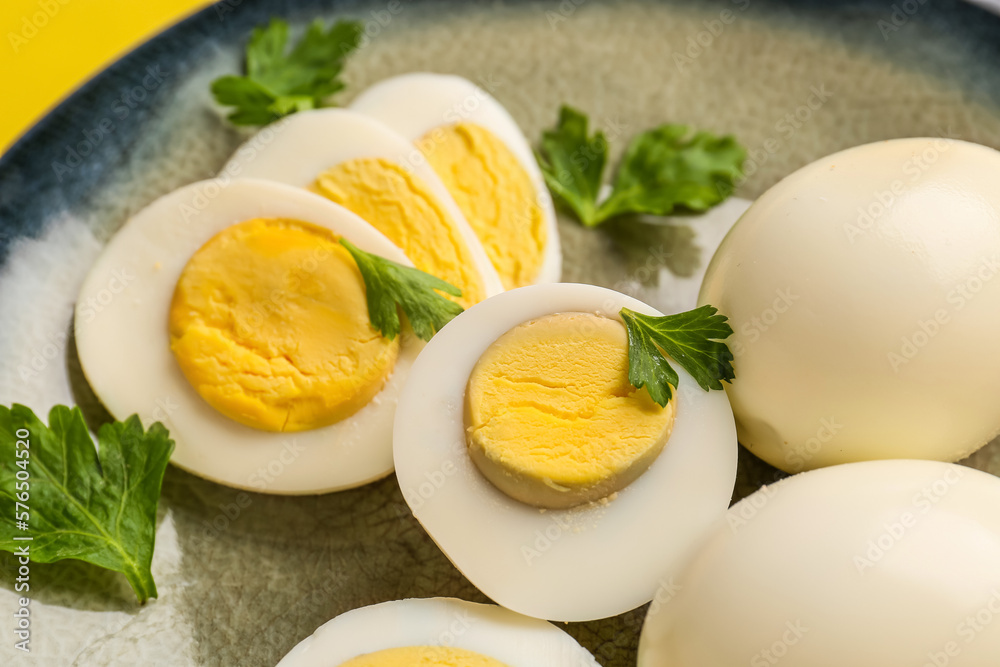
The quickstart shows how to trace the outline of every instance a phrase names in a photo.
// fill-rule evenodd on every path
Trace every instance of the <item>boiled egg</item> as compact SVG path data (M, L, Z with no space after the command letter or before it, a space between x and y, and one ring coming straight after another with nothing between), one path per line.
M328 622L299 644L278 663L279 667L407 667L415 665L428 667L598 667L596 660L568 634L546 622L526 617L493 605L479 604L451 598L427 598L386 602L349 611Z
M415 150L410 143L384 125L364 115L342 109L323 109L294 114L264 129L238 149L220 173L224 177L244 177L261 178L309 189L361 216L405 252L416 267L440 278L463 290L458 302L467 307L504 289L476 235L434 171L413 156Z
M607 617L635 608L655 597L665 565L684 560L727 509L735 481L737 448L732 414L723 392L705 392L679 366L680 386L664 408L652 402L645 389L637 390L628 381L628 342L618 314L622 307L657 315L649 306L612 290L579 283L523 287L498 295L462 313L439 332L422 351L403 390L395 418L394 451L397 478L407 504L435 542L469 580L498 604L523 614L548 620L579 621Z
M844 464L797 475L760 490L735 505L691 564L679 571L663 570L674 581L674 591L650 607L639 645L638 667L751 665L890 667L994 667L1000 650L1000 478L975 470L943 462L895 460Z
M760 197L733 227L709 264L699 302L712 304L728 315L735 334L731 340L738 382L727 387L742 444L769 463L790 472L867 459L913 458L955 461L968 455L1000 433L996 397L1000 395L1000 355L992 353L1000 326L1000 173L1000 152L984 146L949 139L912 138L863 145L820 159L785 178Z
M171 461L192 473L229 486L279 494L317 493L354 487L392 472L391 423L398 394L422 343L410 334L388 340L370 325L361 275L339 238L398 263L411 265L405 255L379 232L351 212L304 190L262 180L203 181L167 194L133 216L112 238L83 283L75 313L76 344L84 374L98 397L117 420L139 413L145 423L161 421L177 444Z
M531 284L559 281L561 273L561 257L556 219L550 196L529 144L513 118L499 102L479 86L459 76L424 73L410 73L381 81L360 94L349 107L377 119L417 144L419 161L426 161L439 175L472 226L508 290Z

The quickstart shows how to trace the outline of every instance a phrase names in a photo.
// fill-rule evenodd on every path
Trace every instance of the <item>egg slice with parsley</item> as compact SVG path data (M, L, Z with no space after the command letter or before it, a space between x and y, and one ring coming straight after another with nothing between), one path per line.
M685 560L727 510L735 481L737 450L734 419L724 391L703 391L692 377L678 366L679 384L662 407L629 380L629 340L619 313L624 306L644 315L660 315L654 309L625 295L593 285L559 284L524 287L494 297L458 315L428 343L415 363L397 408L394 441L395 470L404 498L419 521L454 564L479 589L501 605L525 615L560 621L585 621L622 613L650 601L664 584L660 575Z
M323 625L312 635L303 640L278 663L279 667L555 667L598 667L596 660L568 634L546 622L526 617L494 605L480 604L452 598L428 598L390 601L346 612Z
M350 108L379 120L416 144L421 162L425 161L441 178L480 240L507 289L533 284L559 281L561 273L561 255L555 215L551 200L529 144L513 118L499 102L479 86L459 76L424 73L411 73L387 79L370 87L352 102Z
M177 444L171 461L192 473L230 486L280 494L316 493L354 487L392 472L391 423L399 392L422 343L410 333L387 338L371 325L364 281L356 261L341 241L398 263L410 265L405 255L384 236L353 213L307 191L267 181L245 180L197 182L158 199L133 217L114 235L87 277L76 305L75 334L81 365L94 392L117 420L139 413L144 422L162 421Z
M463 306L469 306L503 290L503 286L478 239L435 172L414 157L415 150L411 144L383 124L366 116L343 109L323 109L298 113L264 129L239 148L221 172L221 177L236 176L267 179L308 189L352 211L371 224L402 250L418 269L428 272L459 288L463 295L457 299Z

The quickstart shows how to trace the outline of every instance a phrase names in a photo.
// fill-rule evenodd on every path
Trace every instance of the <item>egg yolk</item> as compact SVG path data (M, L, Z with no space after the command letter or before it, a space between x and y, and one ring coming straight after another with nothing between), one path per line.
M394 366L400 343L383 338L369 323L363 280L353 259L331 231L305 223L281 219L254 219L234 225L214 236L191 257L177 283L168 315L171 349L188 381L209 404L226 416L248 426L269 431L301 431L324 426L346 418L368 403L381 389Z
M629 384L627 332L620 321L585 313L561 313L528 321L506 332L483 353L471 373L466 392L466 419L468 448L472 460L488 480L512 498L540 507L565 508L602 498L627 486L647 469L668 440L676 413L674 399L662 408L644 391Z
M339 667L507 667L504 663L482 654L460 648L427 646L413 646L387 649L359 656L342 663Z
M538 194L520 162L501 140L485 129L470 122L434 129L418 141L418 146L444 183L483 245L506 290L532 284L540 273L547 236L547 230L542 211L537 202Z
M312 190L343 206L374 226L402 250L417 268L447 281L462 291L462 296L454 299L466 308L485 298L485 289L471 253L456 224L422 181L394 162L373 157L346 161L322 173L312 186Z

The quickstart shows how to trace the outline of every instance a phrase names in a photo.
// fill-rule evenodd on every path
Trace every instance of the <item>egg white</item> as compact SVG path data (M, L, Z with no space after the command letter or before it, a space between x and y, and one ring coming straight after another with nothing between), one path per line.
M640 638L638 667L673 665L770 665L851 665L855 667L888 667L956 664L965 667L995 667L1000 651L1000 479L979 471L941 462L896 460L845 464L796 475L747 497L735 506L687 571L676 578L677 596L651 607Z
M966 457L1000 433L996 396L1000 395L1000 355L994 354L1000 314L1000 152L986 146L939 138L904 138L853 147L808 164L770 188L744 214L723 241L708 266L698 302L715 305L731 319L738 382L726 388L736 414L740 441L769 464L791 472L855 461L890 458L953 461ZM823 424L831 418L843 426L834 433Z
M169 307L176 284L188 260L205 242L228 226L254 218L290 218L330 229L364 250L412 267L403 253L374 228L345 209L307 191L267 181L248 179L217 179L192 184L162 197L133 216L111 239L85 279L74 314L76 343L85 377L106 408L118 420L137 413L147 425L157 420L166 425L177 445L170 461L189 472L228 486L276 494L320 493L358 486L392 472L391 425L396 400L422 342L404 333L397 362L386 384L368 405L344 420L322 428L286 434L258 430L229 419L205 402L184 376L171 351L168 330Z
M674 364L680 378L675 425L667 445L648 470L610 501L566 510L542 510L508 498L481 475L467 454L463 401L469 376L479 357L499 336L524 321L558 312L588 312L616 318L623 305L645 314L659 315L654 309L626 295L593 285L559 283L514 289L472 307L446 325L423 350L400 397L395 419L394 450L397 480L414 515L457 568L484 593L503 606L528 616L563 621L583 621L620 614L651 600L662 585L661 575L684 560L725 514L735 484L737 447L733 416L724 392L704 392L685 370Z
M377 119L411 141L416 141L435 128L463 122L470 122L488 130L508 147L518 160L532 182L547 230L547 238L541 270L534 283L558 282L561 277L561 254L556 215L550 195L529 143L514 119L504 107L487 92L472 82L459 76L428 73L409 73L386 79L369 87L350 104L349 108Z
M326 623L301 642L278 663L278 667L335 667L354 657L386 649L414 646L445 646L470 650L495 659L511 667L598 667L596 660L568 634L546 622L526 617L494 605L479 604L452 598L429 598L391 601L349 611Z
M313 184L321 173L340 164L354 159L381 158L398 164L420 178L454 222L472 256L475 267L481 277L487 297L503 291L503 286L481 243L441 180L411 143L385 125L370 117L344 109L328 108L297 113L263 129L239 148L220 172L221 176L260 178L305 188Z

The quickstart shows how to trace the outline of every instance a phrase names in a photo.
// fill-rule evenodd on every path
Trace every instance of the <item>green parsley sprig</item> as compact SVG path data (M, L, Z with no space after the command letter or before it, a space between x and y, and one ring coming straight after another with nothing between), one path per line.
M288 22L273 18L268 26L255 28L246 48L246 76L223 76L212 82L211 91L220 105L236 107L227 118L235 125L264 125L289 114L324 106L329 97L345 87L339 77L347 56L358 47L363 33L363 24L353 21L338 21L325 33L322 21L317 20L310 24L300 41L288 52L287 48L289 28Z
M705 391L723 389L721 382L734 380L733 354L723 340L734 333L725 316L719 314L716 308L707 305L675 315L659 316L644 315L623 307L619 313L627 329L629 349L629 381L636 388L645 387L655 402L664 407L670 399L674 388L678 387L679 377L667 361L666 354L688 372Z
M28 552L31 561L47 563L69 558L81 560L124 574L141 603L158 595L150 568L154 546L156 511L165 470L174 446L165 427L157 423L144 431L138 416L102 426L98 432L99 452L94 445L80 409L57 406L50 411L48 427L26 406L0 407L0 550L16 553Z
M602 132L588 133L588 116L572 107L562 106L556 127L543 133L537 158L547 185L557 201L568 207L585 226L595 226L611 218L627 214L667 215L678 210L703 211L725 200L732 193L747 152L732 136L719 137L704 131L691 132L687 126L666 124L638 134L630 142L615 175L610 195L601 201L600 196L608 151L608 142Z
M379 256L361 250L342 237L339 241L352 255L362 275L366 289L366 298L370 322L385 337L391 340L399 334L401 325L398 311L400 307L406 315L415 334L422 340L428 340L447 323L463 311L462 306L438 293L438 291L457 297L461 296L461 290L447 282L425 272L393 262Z

